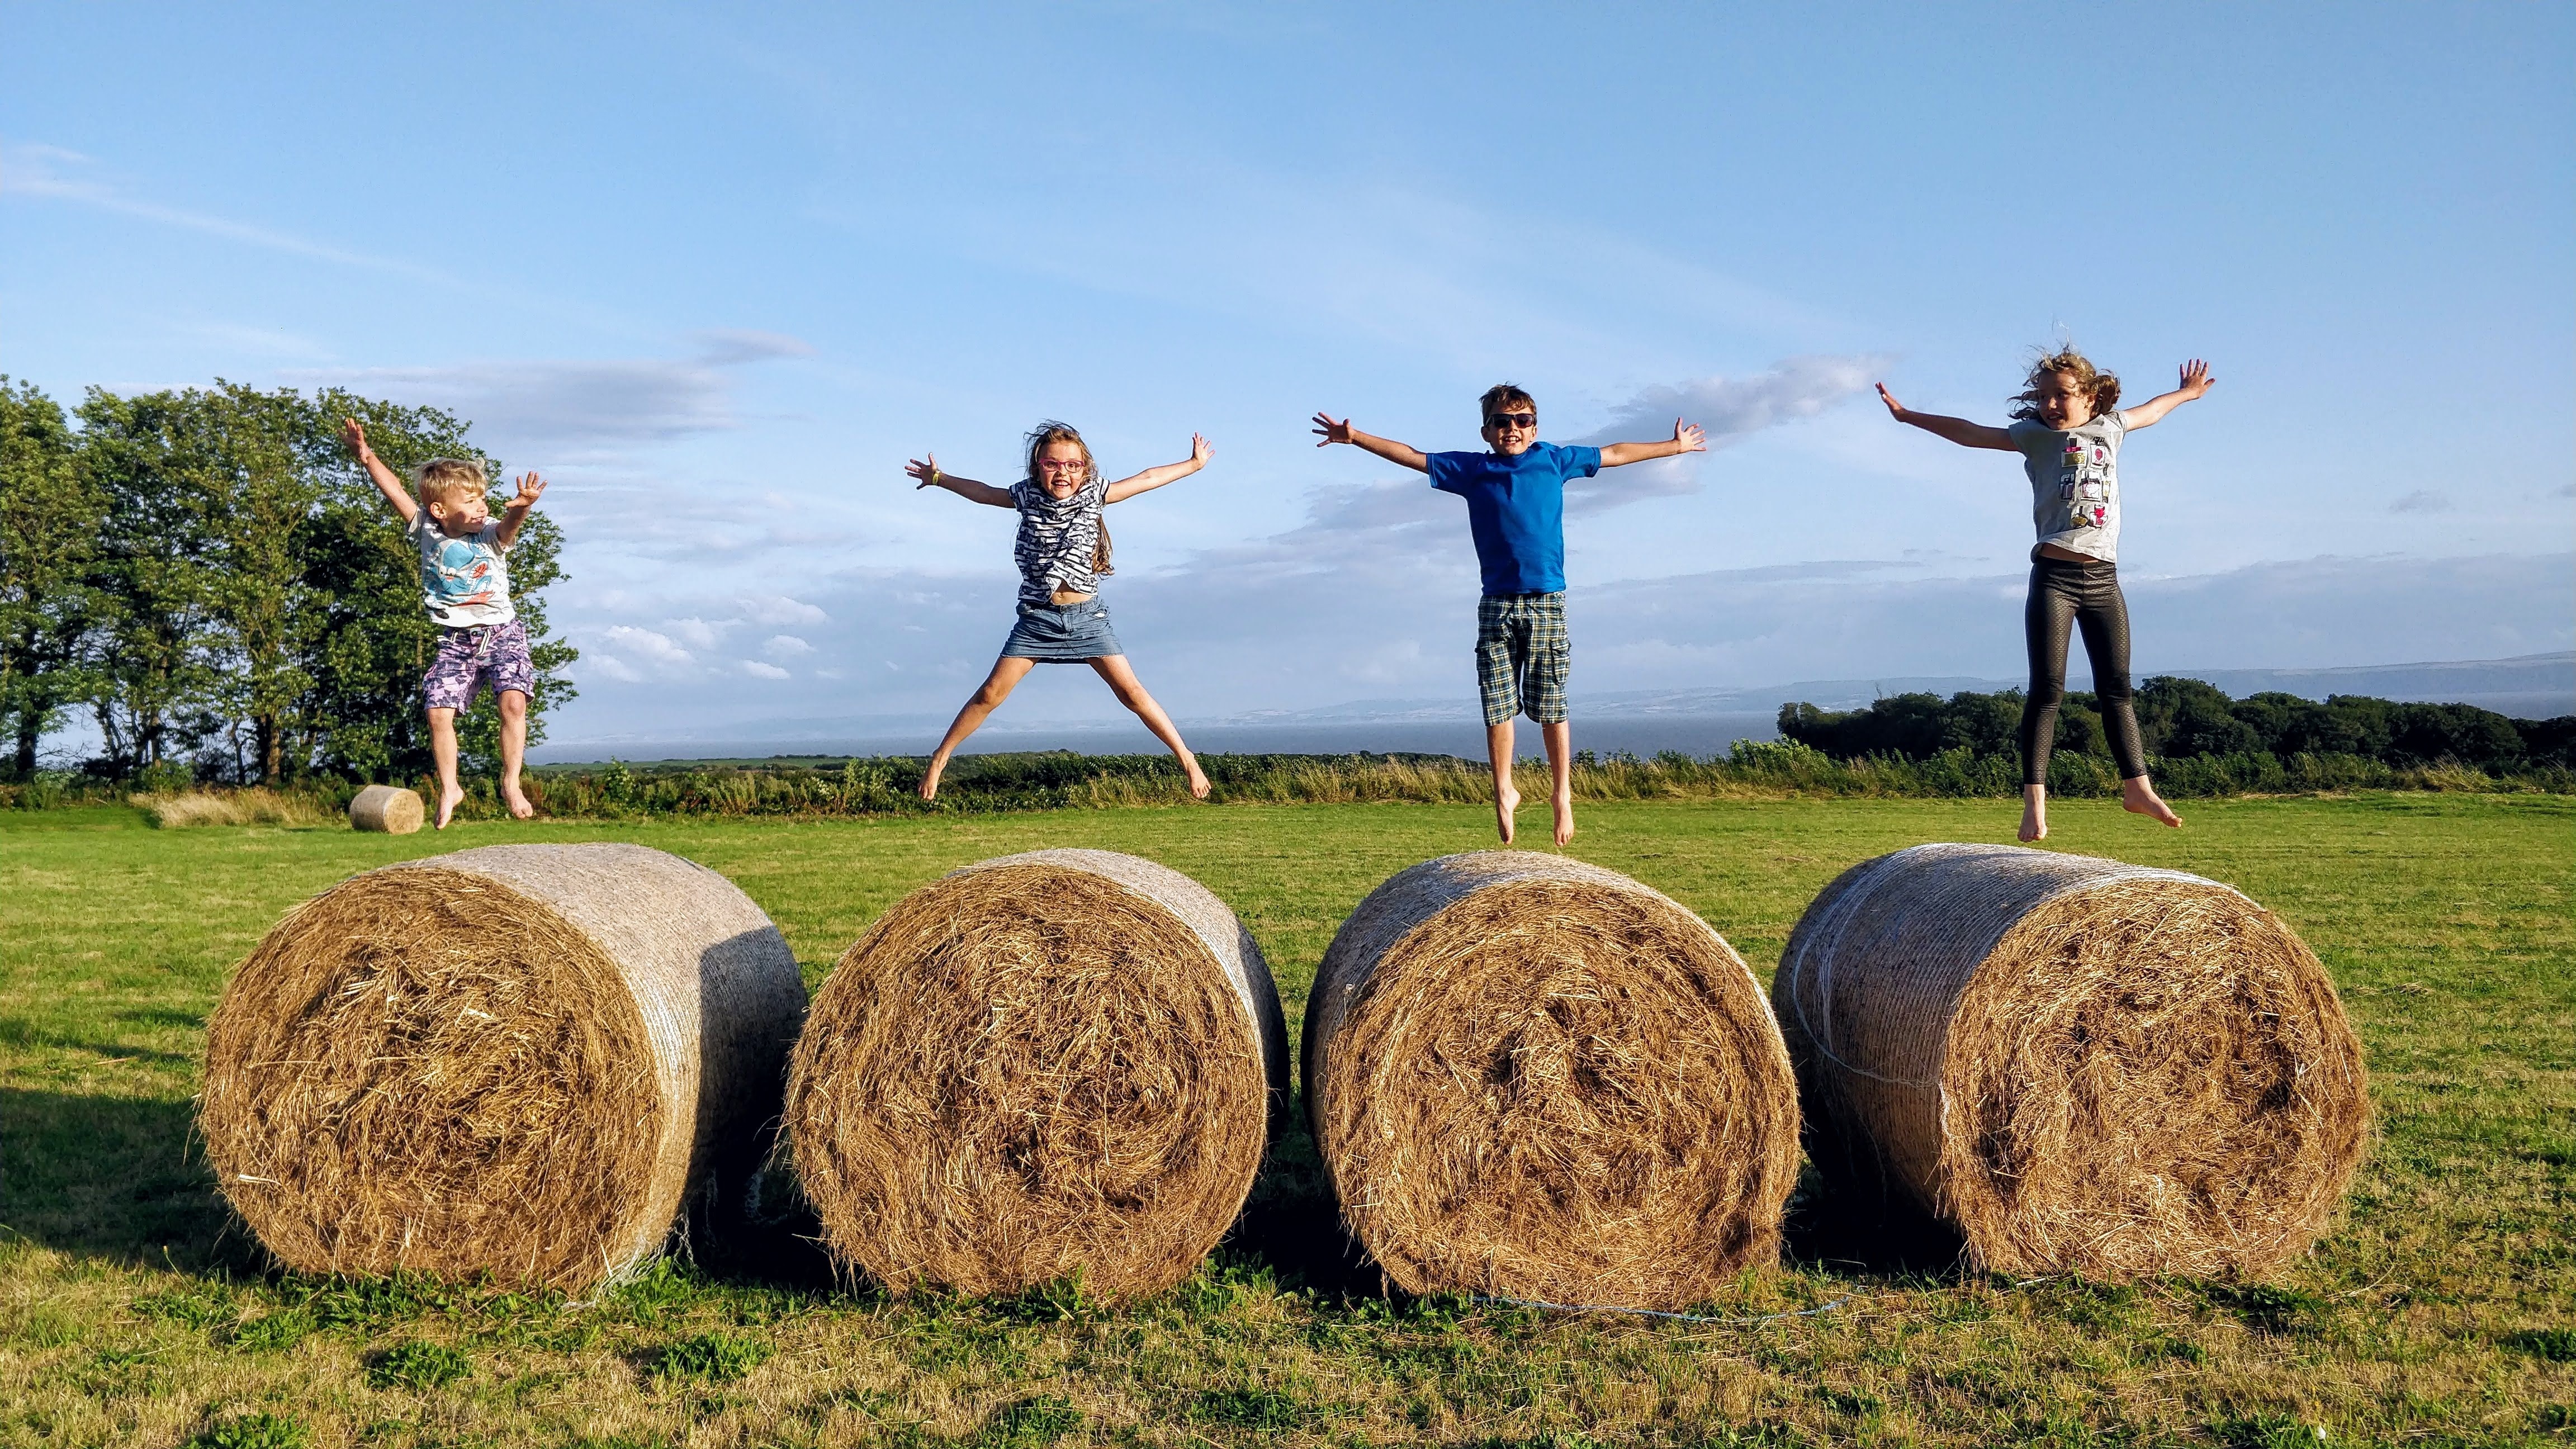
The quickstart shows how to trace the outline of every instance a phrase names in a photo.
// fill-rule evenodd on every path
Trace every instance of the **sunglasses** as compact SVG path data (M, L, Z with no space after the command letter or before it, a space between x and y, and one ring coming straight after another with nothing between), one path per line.
M1487 426L1496 428L1513 427L1524 429L1534 428L1535 422L1535 412L1491 413L1486 418Z

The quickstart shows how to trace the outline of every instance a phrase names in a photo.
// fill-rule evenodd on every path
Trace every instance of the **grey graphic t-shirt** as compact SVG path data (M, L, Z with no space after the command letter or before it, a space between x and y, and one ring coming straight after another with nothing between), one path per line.
M2034 520L2038 541L2107 562L2114 562L2121 515L2116 467L2118 454L2127 426L2124 413L2115 411L2070 430L2055 430L2033 420L2016 421L2006 431L2022 455L2034 498Z
M1019 602L1046 605L1056 590L1088 594L1097 593L1098 581L1093 569L1107 482L1095 476L1067 500L1057 501L1040 484L1023 478L1008 489L1021 517L1014 547L1015 561L1022 574Z
M446 536L424 507L416 514L407 531L418 550L423 601L435 623L448 628L471 627L507 623L515 618L504 558L510 547L498 540L499 519L489 519L476 533L460 537Z

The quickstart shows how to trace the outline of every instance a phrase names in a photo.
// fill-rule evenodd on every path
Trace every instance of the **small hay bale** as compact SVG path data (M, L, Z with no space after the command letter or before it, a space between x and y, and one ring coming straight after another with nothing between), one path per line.
M2294 1260L2322 1231L2363 1154L2368 1130L2365 1066L2334 989L2312 952L2273 915L2231 888L2188 874L2018 847L1930 843L1861 863L1832 881L1798 923L1774 980L1774 1000L1808 1091L1818 1165L1832 1176L1889 1182L1960 1233L1971 1266L2005 1274L2072 1272L2115 1281L2163 1274L2260 1277Z
M717 1154L743 1149L778 1108L781 1070L805 1003L799 970L787 945L762 911L720 875L678 857L628 844L486 846L355 875L289 913L235 972L210 1022L200 1124L222 1193L275 1258L296 1270L379 1274L401 1269L585 1291L633 1272L661 1248Z
M1349 1228L1397 1283L1413 1293L1462 1292L1561 1303L1675 1311L1708 1299L1743 1269L1776 1262L1781 1213L1799 1172L1799 1119L1793 1070L1760 985L1726 941L1688 909L1628 877L1550 854L1486 850L1415 865L1379 886L1344 923L1324 958L1305 1017L1304 1079L1311 1122Z
M1101 850L1055 849L982 861L911 893L866 931L821 987L789 1070L787 1125L795 1172L835 1258L900 1294L926 1282L970 1294L1009 1293L1076 1276L1087 1292L1112 1301L1154 1293L1185 1279L1232 1224L1245 1201L1288 1086L1286 1038L1275 989L1258 947L1230 909L1190 878L1146 860Z
M352 830L397 834L417 833L424 825L425 807L418 793L408 788L386 785L369 785L356 793L347 810Z

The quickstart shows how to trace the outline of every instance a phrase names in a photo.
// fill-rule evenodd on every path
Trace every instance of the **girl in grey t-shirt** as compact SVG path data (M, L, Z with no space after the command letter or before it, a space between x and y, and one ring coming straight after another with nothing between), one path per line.
M2046 775L2062 701L2070 626L2082 632L2094 674L2096 698L2122 782L2124 809L2179 827L2179 818L2151 787L2133 705L2126 607L2115 576L2120 507L2116 460L2126 433L2155 424L2178 404L2204 396L2212 382L2206 364L2196 359L2183 364L2178 388L2130 409L2116 408L2120 382L2071 348L2061 348L2034 363L2006 429L1905 409L1882 383L1877 390L1894 418L1965 446L2020 452L2032 491L2036 542L2024 621L2031 679L2020 726L2025 808L2019 836L2025 843L2046 837Z

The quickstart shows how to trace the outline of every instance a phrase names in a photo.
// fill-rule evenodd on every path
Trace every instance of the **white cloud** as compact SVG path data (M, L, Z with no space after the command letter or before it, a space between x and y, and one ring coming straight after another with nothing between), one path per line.
M722 632L735 626L738 621L726 620L711 622L694 617L665 620L663 626L692 649L711 650L717 647Z
M743 673L762 679L781 680L791 677L789 671L773 665L757 661L740 661L740 667Z
M764 652L774 659L788 659L800 657L815 652L813 646L801 638L789 635L777 635L769 639L764 646Z
M820 607L783 595L767 596L746 596L737 601L744 617L753 623L768 626L819 624L828 621L829 615Z

